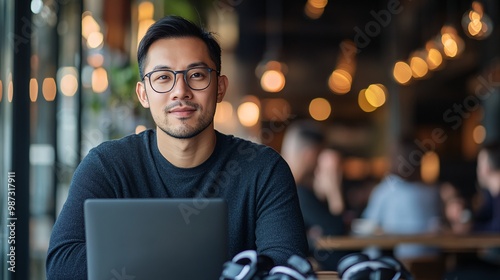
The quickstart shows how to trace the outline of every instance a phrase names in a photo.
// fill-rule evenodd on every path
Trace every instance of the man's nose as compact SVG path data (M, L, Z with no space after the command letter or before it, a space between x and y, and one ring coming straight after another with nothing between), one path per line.
M185 73L177 73L175 77L176 80L173 88L170 94L172 99L188 99L192 97L192 93L190 88L186 82L185 75Z

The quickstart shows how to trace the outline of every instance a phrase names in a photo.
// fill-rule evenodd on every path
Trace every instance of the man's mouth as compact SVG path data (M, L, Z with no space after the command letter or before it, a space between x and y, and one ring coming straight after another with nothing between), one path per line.
M187 117L192 115L196 110L196 108L188 106L184 106L180 107L177 107L172 109L168 111L168 113L173 114L179 117Z

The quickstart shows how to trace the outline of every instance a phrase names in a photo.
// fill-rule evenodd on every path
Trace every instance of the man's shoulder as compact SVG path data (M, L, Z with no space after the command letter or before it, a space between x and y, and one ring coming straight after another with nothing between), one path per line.
M219 133L219 137L222 141L224 150L229 151L235 155L240 155L248 158L248 156L254 157L258 156L273 157L280 158L279 154L276 150L269 146L236 136L227 134ZM233 153L236 152L236 154Z
M133 134L129 135L116 139L105 141L100 144L94 148L90 151L91 153L106 154L112 154L118 156L122 154L125 155L131 152L136 153L141 149L143 149L147 147L154 136L155 131L151 130L147 130L138 134Z

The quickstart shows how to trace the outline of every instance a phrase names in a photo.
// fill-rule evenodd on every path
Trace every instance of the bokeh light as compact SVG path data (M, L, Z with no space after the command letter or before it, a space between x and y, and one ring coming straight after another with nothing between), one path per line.
M46 78L43 80L42 87L42 93L46 101L51 101L55 100L56 95L57 91L56 83L54 78Z
M442 65L443 59L441 52L435 48L431 47L430 47L427 52L427 55L426 60L429 70L435 70L437 69Z
M217 104L217 107L216 112L214 118L214 122L217 123L223 123L227 122L231 120L233 116L233 107L231 103L227 101L221 101L221 102Z
M103 43L104 39L104 37L102 33L97 31L98 32L94 32L90 33L87 39L87 46L92 49L100 47Z
M98 53L95 53L88 56L87 57L87 63L91 66L95 68L97 68L103 66L104 61L104 57L102 54Z
M441 28L441 35L440 39L443 49L444 55L448 58L455 58L459 56L463 52L465 45L463 41L457 33L456 29L452 26L446 26L446 25Z
M477 144L482 144L486 138L486 130L484 126L480 125L477 125L473 130L473 135L472 133L473 141Z
M359 92L358 97L358 104L362 111L363 110L365 112L372 112L376 110L378 108L373 106L368 102L368 101L365 94L366 93L366 89L363 89Z
M265 71L261 78L261 85L262 89L268 92L278 92L282 90L284 88L285 84L285 78L284 74L280 71L274 70L269 70Z
M96 21L92 16L93 15L89 12L85 12L83 15L82 22L82 36L87 40L90 34L95 32L99 32L100 30L99 24Z
M387 90L385 86L381 84L373 84L368 87L364 93L367 101L371 106L376 107L381 107L384 103L385 105Z
M481 2L477 1L472 2L471 9L465 12L462 17L462 26L465 34L469 37L478 40L482 40L490 36L493 29L493 24L489 16L484 13L484 9Z
M412 77L412 71L409 65L403 61L399 61L395 63L395 64L393 72L393 76L398 83L403 85L408 84Z
M365 178L369 175L370 169L370 163L362 158L356 157L349 157L344 160L343 169L344 175L346 179L353 180L361 180Z
M304 8L304 12L306 16L312 19L317 19L321 17L328 2L328 0L308 0Z
M410 58L410 67L412 71L412 76L415 78L423 78L428 72L428 66L425 60L422 58L418 56L414 56Z
M332 109L330 104L327 99L321 98L315 98L310 102L309 107L309 113L313 119L317 120L318 121L323 121L327 119L330 115L332 111Z
M74 74L70 73L68 73L61 78L60 85L60 89L63 95L68 96L74 96L78 89L78 82L77 78Z
M106 70L101 67L96 69L92 72L92 90L96 93L100 93L105 92L108 87L108 79Z
M332 72L332 73L329 78L328 83L329 89L333 92L339 94L343 94L347 93L351 90L352 78L351 74L346 71L346 70L341 69L337 69Z
M433 151L428 151L422 156L421 163L421 167L420 169L422 181L426 183L431 184L436 182L439 176L440 170L440 163L439 156Z
M152 2L146 1L142 1L138 6L138 21L152 19L154 15L154 6Z
M38 97L38 83L36 79L35 78L31 78L30 80L29 89L30 92L29 93L31 102L36 102Z
M14 89L13 84L12 77L12 73L9 73L7 83L7 98L8 102L12 102L13 98Z
M255 103L251 101L247 101L239 105L237 112L238 118L241 124L246 127L250 127L254 126L258 123L260 114L260 110L259 106Z

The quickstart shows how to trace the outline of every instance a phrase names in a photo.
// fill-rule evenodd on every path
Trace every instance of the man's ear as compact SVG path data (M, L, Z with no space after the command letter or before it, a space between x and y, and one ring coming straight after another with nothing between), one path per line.
M228 80L227 76L223 75L222 75L218 77L218 81L217 98L217 103L220 103L223 99L225 95L228 85Z
M136 87L136 93L141 104L144 108L148 108L150 107L148 98L145 87L144 83L140 82L137 82Z

